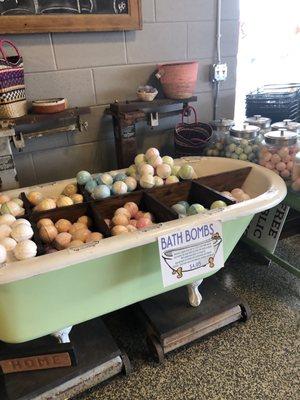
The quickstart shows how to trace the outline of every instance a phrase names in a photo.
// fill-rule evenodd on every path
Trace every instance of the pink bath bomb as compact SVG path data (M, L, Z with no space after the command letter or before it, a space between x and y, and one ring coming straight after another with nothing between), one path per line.
M285 169L280 172L281 177L285 179L290 177L291 174L289 170Z
M142 211L138 211L135 216L135 219L138 220L139 220L139 219L144 217L144 212Z
M145 217L141 218L137 221L137 229L141 229L146 228L146 227L151 226L152 223L150 219L148 218L143 218Z
M149 160L153 157L156 156L156 157L160 156L159 150L156 148L150 148L146 151L145 156L147 160Z
M294 166L294 163L291 161L289 161L286 165L287 169L290 171L292 171Z
M286 164L284 162L280 162L276 164L276 169L279 171L284 171L286 168Z
M162 164L158 166L156 170L157 175L161 178L164 179L168 178L171 174L171 167L167 164Z
M274 170L274 166L271 162L267 162L266 164L265 162L265 167L271 170Z
M283 147L278 151L278 155L282 158L284 158L288 156L289 154L289 148L287 147Z
M244 193L244 191L243 190L239 188L236 188L231 191L231 195L235 198L237 198L243 195Z
M281 161L281 157L276 153L271 157L271 162L276 165L278 163Z
M271 160L272 156L273 155L269 152L265 152L267 153L262 154L262 157L265 162L266 160L266 162Z
M290 155L287 156L282 159L283 162L287 163L291 161L292 159Z

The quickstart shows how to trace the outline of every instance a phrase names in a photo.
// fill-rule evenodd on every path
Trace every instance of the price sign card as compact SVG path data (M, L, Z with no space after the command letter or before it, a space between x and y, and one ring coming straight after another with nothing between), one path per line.
M218 269L224 266L222 230L222 225L220 221L216 221L211 223L194 226L159 237L158 239L160 258L160 262L164 287L167 287L180 281L188 280L193 277L209 272L213 269Z

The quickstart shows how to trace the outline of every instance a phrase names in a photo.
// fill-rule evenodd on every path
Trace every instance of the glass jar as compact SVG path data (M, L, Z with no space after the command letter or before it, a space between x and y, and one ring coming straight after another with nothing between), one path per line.
M295 157L294 164L294 166L292 176L292 190L300 193L300 152L298 152Z
M252 117L250 117L245 120L245 122L251 124L249 125L254 125L259 127L260 129L260 133L263 134L267 133L267 132L271 131L271 119L266 117L262 117L261 115L255 115Z
M272 130L276 131L277 130L284 129L297 133L299 136L300 134L300 123L293 121L289 119L286 119L280 122L277 122L271 125Z
M295 157L298 150L297 135L295 132L284 130L286 129L282 129L278 131L272 131L266 134L262 143L260 152L259 163L263 166L275 172L281 176L286 182L290 182L294 164Z
M211 140L205 152L206 156L214 156L225 157L225 149L230 129L234 124L234 120L228 119L223 118L209 122L213 130L213 135Z
M248 161L256 163L258 162L258 157L260 144L262 140L262 136L260 134L260 129L258 126L250 125L247 123L243 123L245 124L233 126L230 130L230 134L228 138L227 145L225 149L225 156L228 158L239 159L244 161Z

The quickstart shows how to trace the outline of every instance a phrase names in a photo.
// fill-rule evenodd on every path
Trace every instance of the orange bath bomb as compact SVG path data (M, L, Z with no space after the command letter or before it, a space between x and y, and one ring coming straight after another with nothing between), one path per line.
M129 224L129 220L126 216L122 214L119 214L115 216L112 220L112 224L115 226L121 225L123 226L127 226Z
M66 196L70 196L69 197L75 194L77 194L77 185L75 184L68 184L64 189L62 193Z
M54 242L54 245L57 250L62 250L67 248L71 242L72 240L72 235L67 232L62 232L57 235Z
M59 219L55 224L55 226L59 233L66 232L68 232L72 226L72 224L69 220L65 219Z
M27 198L30 203L35 206L39 204L43 199L43 194L37 191L32 191L27 194Z
M114 215L116 216L119 215L123 215L127 217L127 219L130 219L131 218L131 214L130 213L126 208L122 207L120 208L119 208L115 211Z
M40 234L41 240L45 243L50 243L55 239L58 234L58 232L54 225L49 225L51 226L42 226L39 231L39 236Z
M43 218L38 221L37 226L39 229L43 226L52 226L54 225L53 221L49 218Z
M68 248L77 247L79 247L83 245L84 243L80 240L74 240L70 242L68 246Z
M113 236L122 235L120 234L128 233L128 230L126 226L120 225L116 225L118 226L113 227L111 232Z
M71 195L70 197L74 204L78 204L83 203L83 196L80 194L73 194L75 195Z
M82 229L86 229L86 225L82 223L77 222L73 224L69 230L69 232L72 236L77 230Z
M86 240L86 243L99 241L103 239L103 235L101 233L97 232L93 232L89 234Z
M91 232L90 230L85 227L85 228L80 229L76 230L74 234L72 234L72 239L75 240L81 240L82 242L86 242L87 239Z
M125 209L128 210L131 216L131 218L134 218L137 213L139 210L139 209L136 203L132 202L127 202L124 206Z
M78 223L82 223L85 224L89 229L92 225L92 219L89 217L85 215L80 217L79 217L77 221Z

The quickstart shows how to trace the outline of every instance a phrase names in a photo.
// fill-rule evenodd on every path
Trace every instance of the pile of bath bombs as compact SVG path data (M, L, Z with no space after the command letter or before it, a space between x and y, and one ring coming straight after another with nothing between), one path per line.
M38 211L39 212L54 209L56 208L69 206L74 204L83 203L83 196L78 193L78 189L76 184L68 184L59 196L55 196L45 197L41 192L37 191L30 191L26 196L31 205L34 207L34 211Z
M96 200L104 199L113 195L119 195L134 191L137 187L137 182L135 178L129 177L124 173L117 171L108 172L100 174L94 178L88 171L81 171L77 174L76 179L78 184L84 186L85 190Z
M223 191L222 194L228 197L237 202L241 202L245 201L250 200L250 196L246 193L240 188L236 188L231 191Z
M133 202L127 202L124 206L116 210L112 219L106 219L105 221L110 229L113 236L117 236L126 233L133 232L139 229L143 229L148 227L152 225L154 219L152 214L148 212L144 212L140 210L137 204Z
M225 148L225 156L228 158L238 159L240 160L254 162L254 163L258 162L259 149L259 145L250 141L246 139L240 139L239 144L233 143L228 144Z
M208 210L202 205L198 203L195 203L191 205L188 202L184 201L180 201L172 206L172 209L181 217L193 215L200 214L206 211ZM227 205L224 201L220 200L218 200L213 202L210 206L210 210L216 209L223 208L227 207Z
M162 186L165 184L171 184L179 182L179 179L191 179L194 177L195 173L191 165L186 164L181 167L174 165L174 161L172 157L166 156L161 157L158 149L154 148L149 148L145 154L139 154L135 157L134 164L127 169L126 173L129 177L133 178L139 182L140 187L147 189Z
M294 165L294 161L295 155L297 151L297 146L293 146L289 147L285 146L279 149L275 147L272 148L262 147L260 154L259 164L273 171L279 175L284 179L287 180L291 179L291 175L293 170Z
M37 253L37 247L35 243L30 239L33 237L34 233L31 226L31 223L27 220L23 218L16 219L13 215L9 214L5 214L0 216L0 263L16 261L17 260L23 260L35 257Z
M103 235L98 232L92 232L90 229L92 225L92 221L90 217L84 215L78 218L77 222L73 223L66 219L60 219L55 223L49 218L43 218L38 221L37 226L39 230L39 235L43 243L47 245L46 253L50 253L72 247L80 247L85 243L96 242L103 239Z
M3 194L0 193L0 211L1 215L9 214L14 216L15 217L19 217L24 215L25 214L25 210L23 207L23 202L21 199L17 198L10 198L10 196Z

